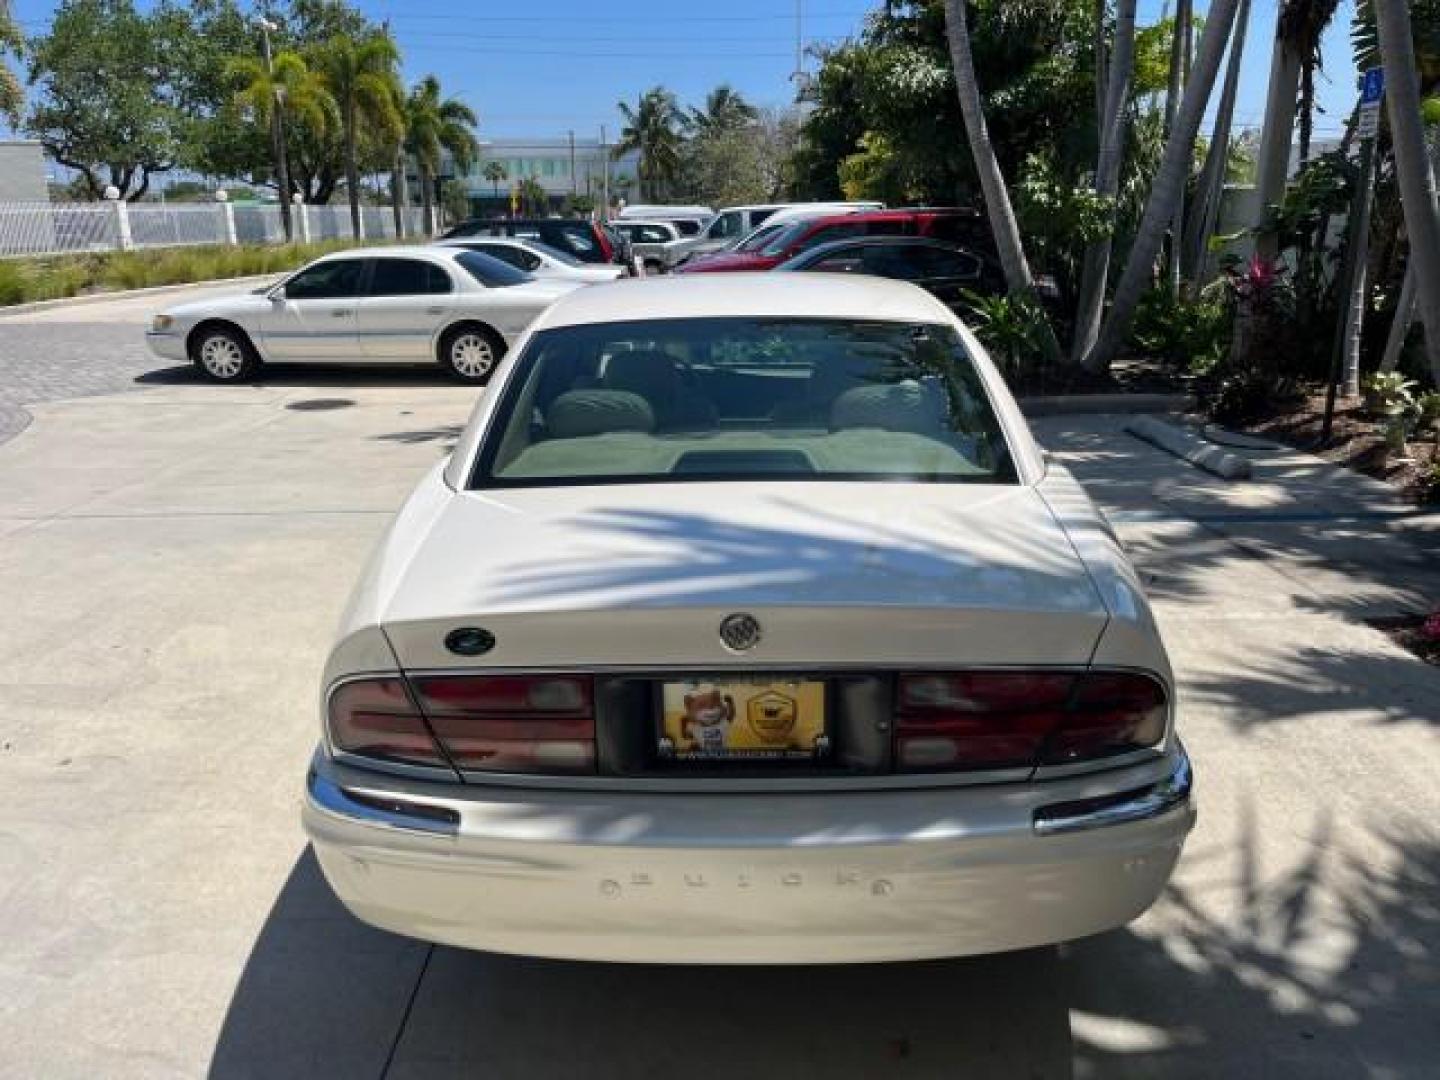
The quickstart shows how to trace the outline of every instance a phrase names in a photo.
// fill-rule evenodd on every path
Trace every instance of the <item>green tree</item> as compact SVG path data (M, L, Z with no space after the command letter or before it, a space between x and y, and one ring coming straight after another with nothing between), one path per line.
M549 211L549 197L542 184L534 176L527 176L518 181L517 190L520 212L524 216L545 216Z
M405 128L401 87L396 72L399 61L399 53L392 38L386 32L376 32L359 39L346 34L337 35L316 49L316 60L339 115L347 193L351 215L353 236L361 236L359 169L362 129L373 143L390 147L402 137Z
M479 152L479 145L474 133L478 120L474 110L456 98L443 98L438 78L428 74L411 92L404 106L405 146L417 162L426 232L433 233L435 227L433 211L434 179L439 172L443 153L448 151L455 165L457 175L464 175Z
M13 19L9 0L0 0L0 115L4 115L13 126L18 123L24 108L24 92L20 80L5 60L7 54L20 54L24 42L18 26Z
M251 57L235 58L230 65L230 75L237 81L236 102L245 112L254 117L258 126L268 127L271 133L275 183L285 222L287 237L291 236L289 202L292 192L288 168L285 132L287 115L317 131L323 131L330 124L334 111L334 104L322 79L310 69L301 55L287 50L275 55L271 63Z
M644 93L634 107L622 101L618 106L625 122L613 151L615 158L633 151L639 153L638 174L641 200L660 202L666 198L678 179L682 157L682 143L681 130L686 120L673 93L657 85Z
M500 161L491 160L484 165L482 172L483 178L492 184L492 192L495 199L499 199L501 184L508 180L508 173L505 167Z
M756 107L745 100L742 95L727 83L718 86L709 92L703 109L690 107L687 123L697 139L716 136L743 128L759 119L760 113Z
M29 40L30 83L38 89L38 99L22 126L40 141L52 159L80 173L92 197L99 198L107 184L113 184L127 200L143 197L154 175L175 167L184 123L175 103L154 20L137 12L130 0L63 0L53 19L49 33Z

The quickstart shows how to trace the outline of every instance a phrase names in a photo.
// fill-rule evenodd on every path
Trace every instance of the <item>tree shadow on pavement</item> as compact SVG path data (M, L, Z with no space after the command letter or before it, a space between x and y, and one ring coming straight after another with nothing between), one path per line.
M1183 880L1171 884L1153 923L1077 943L1066 950L1064 965L1071 1008L1076 1077L1295 1077L1310 1080L1364 1076L1417 1077L1431 1073L1440 1056L1440 847L1387 832L1363 832L1338 842L1322 819L1297 864L1267 877L1254 831L1245 832L1234 850L1187 853Z

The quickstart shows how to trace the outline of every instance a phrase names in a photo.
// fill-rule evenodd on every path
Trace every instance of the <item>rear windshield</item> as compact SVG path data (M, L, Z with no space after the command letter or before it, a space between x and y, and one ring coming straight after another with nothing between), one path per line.
M735 318L656 320L558 328L537 333L521 356L491 422L472 481L473 487L725 480L884 480L1013 483L1016 478L1010 454L980 377L953 326L853 320Z
M456 256L456 262L464 268L474 279L484 286L493 288L517 285L534 280L531 275L494 257L479 252L464 250Z
M568 252L537 240L526 240L528 246L534 250L549 257L566 266L577 267L584 266L583 262Z

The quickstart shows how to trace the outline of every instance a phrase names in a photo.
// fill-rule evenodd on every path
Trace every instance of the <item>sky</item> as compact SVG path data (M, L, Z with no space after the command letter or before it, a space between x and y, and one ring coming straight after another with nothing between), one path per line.
M618 123L617 101L632 101L657 82L675 91L684 104L699 104L711 87L727 81L755 103L774 107L791 102L796 39L796 0L511 0L360 0L359 6L376 20L388 19L403 53L407 80L435 73L448 94L463 98L481 117L481 137L563 137L572 129L578 138L596 137L604 124L613 139ZM1323 45L1327 70L1316 83L1322 113L1316 120L1316 137L1338 135L1356 97L1347 38L1354 0L1344 0ZM1254 0L1237 111L1238 127L1260 126L1277 0ZM803 0L802 34L806 45L836 43L859 31L866 11L878 5L859 0ZM15 0L13 8L27 35L43 31L56 6L43 0ZM1139 24L1152 24L1172 5L1166 0L1139 0ZM1208 8L1207 0L1197 0L1197 10Z

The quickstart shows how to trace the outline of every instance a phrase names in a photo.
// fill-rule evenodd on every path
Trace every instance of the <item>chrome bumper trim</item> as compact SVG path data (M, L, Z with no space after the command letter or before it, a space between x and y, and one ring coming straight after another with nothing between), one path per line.
M313 765L307 775L307 793L313 804L323 811L363 824L427 833L453 836L459 833L460 815L452 809L398 798L390 795L380 796L347 790L323 775Z
M1161 816L1187 803L1193 789L1193 771L1187 754L1181 745L1170 776L1147 788L1114 796L1042 806L1034 811L1033 828L1037 835L1048 836L1141 821Z

